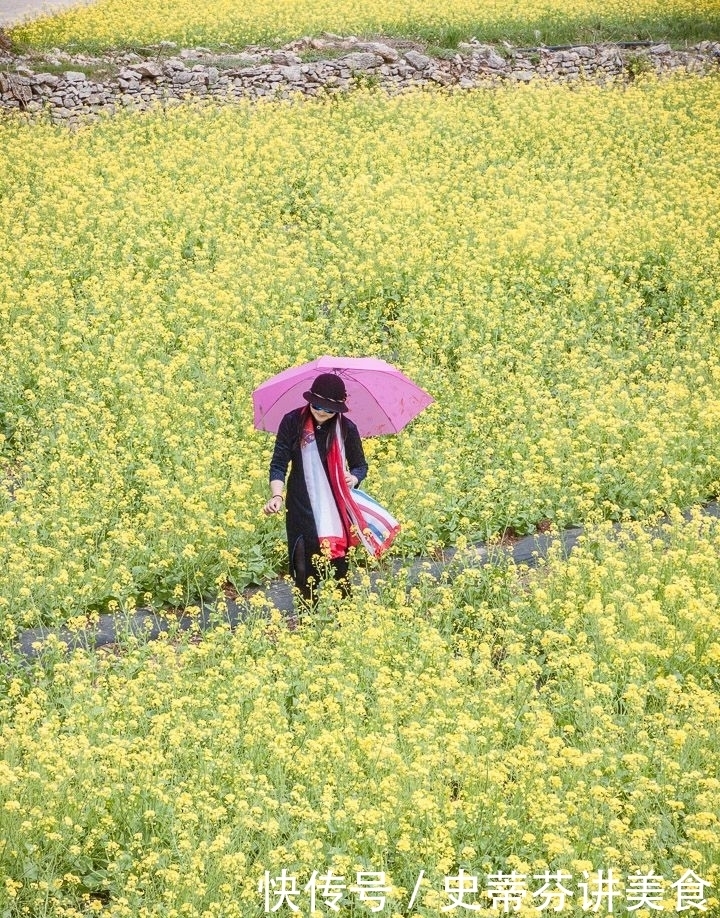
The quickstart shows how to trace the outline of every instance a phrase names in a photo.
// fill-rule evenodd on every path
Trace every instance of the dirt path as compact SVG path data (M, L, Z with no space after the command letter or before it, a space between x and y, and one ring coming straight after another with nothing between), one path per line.
M6 27L17 24L26 19L35 18L41 15L56 12L74 5L87 5L88 0L0 0L0 27Z
M197 598L196 603L198 614L176 616L141 607L132 615L101 615L96 623L86 630L72 631L66 628L38 628L19 632L16 649L29 662L41 653L40 643L51 635L69 647L95 648L115 645L130 634L142 634L152 641L176 625L183 631L198 628L206 631L218 622L215 599ZM481 542L475 545L475 560L469 552L463 562L465 566L502 564L510 560L514 564L535 567L540 558L546 558L552 546L559 542L566 557L575 547L584 531L581 526L556 533L539 532L523 537L516 542L491 548ZM286 579L275 579L259 590L253 588L234 598L227 597L219 616L233 628L252 614L251 596L259 592L272 605L292 621L294 616L292 593ZM442 558L391 559L382 573L370 574L374 590L379 577L391 577L404 567L409 570L408 584L413 584L421 574L429 574L438 580L457 551L452 546L442 552ZM701 506L705 516L720 518L720 502L714 500ZM685 510L682 515L689 520L693 510ZM615 530L622 525L615 523Z

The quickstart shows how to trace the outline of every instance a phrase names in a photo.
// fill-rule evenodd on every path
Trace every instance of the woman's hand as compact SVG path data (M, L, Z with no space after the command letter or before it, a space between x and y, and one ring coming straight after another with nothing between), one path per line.
M358 481L357 477L353 475L346 471L345 474L345 479L346 483L350 489L354 489L358 485Z
M279 512L284 502L284 499L282 495L273 495L270 499L264 506L263 511L266 515L271 515Z

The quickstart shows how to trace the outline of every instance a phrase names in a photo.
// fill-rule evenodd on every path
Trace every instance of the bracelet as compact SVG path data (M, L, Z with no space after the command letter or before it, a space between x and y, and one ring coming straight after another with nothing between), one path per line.
M281 494L275 494L277 495L272 495L271 500L275 498L275 497L279 497L284 503L284 496Z

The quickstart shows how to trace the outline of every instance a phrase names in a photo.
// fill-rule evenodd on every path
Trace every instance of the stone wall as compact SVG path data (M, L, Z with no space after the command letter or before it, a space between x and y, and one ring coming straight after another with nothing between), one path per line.
M677 70L699 73L720 72L720 42L704 42L681 52L665 44L627 47L609 46L522 49L484 45L474 41L461 44L456 55L446 58L431 58L409 42L367 42L334 36L328 38L302 39L278 49L252 47L241 53L222 55L203 48L179 50L169 42L148 51L145 57L131 52L92 58L55 51L41 57L0 56L0 108L73 125L124 108L144 110L154 105L178 105L182 100L210 98L225 102L245 98L286 98L297 92L307 96L352 89L359 86L380 86L392 93L420 86L454 86L464 89L507 82L528 82L538 79L559 81L588 80L599 83L629 81L646 72L664 73ZM54 72L41 70L50 63ZM102 79L91 74L105 71Z

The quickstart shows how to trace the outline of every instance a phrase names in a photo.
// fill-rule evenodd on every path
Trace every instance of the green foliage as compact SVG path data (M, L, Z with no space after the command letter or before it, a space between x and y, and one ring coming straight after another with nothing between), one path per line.
M625 68L631 80L637 79L639 77L650 73L654 70L652 64L647 55L640 53L636 53L627 55L625 62Z

